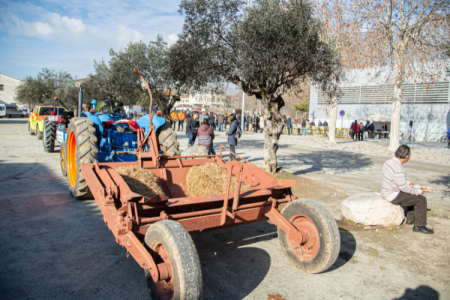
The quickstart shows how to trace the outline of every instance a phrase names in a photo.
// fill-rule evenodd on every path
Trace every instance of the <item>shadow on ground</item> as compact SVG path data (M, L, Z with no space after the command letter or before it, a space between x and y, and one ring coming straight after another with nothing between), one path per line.
M353 257L356 251L356 240L351 232L341 228L339 228L340 237L341 241L340 250L338 258L334 264L327 270L323 273L331 272L338 269L348 263L354 263Z
M450 188L450 174L448 175L442 176L438 179L430 181L431 183L436 184L442 185L448 187L446 188Z
M414 289L409 289L411 288L406 289L404 294L400 297L398 298L393 299L395 300L411 300L415 299L420 300L424 299L431 300L439 300L439 292L428 286L422 285Z
M28 119L26 118L18 118L16 119L0 119L0 125L5 124L26 124Z
M243 299L253 291L263 280L266 276L269 270L271 262L270 256L265 250L247 245L263 241L267 241L277 237L276 226L267 223L263 221L262 222L225 229L196 234L193 238L197 248L202 268L204 292L204 299Z

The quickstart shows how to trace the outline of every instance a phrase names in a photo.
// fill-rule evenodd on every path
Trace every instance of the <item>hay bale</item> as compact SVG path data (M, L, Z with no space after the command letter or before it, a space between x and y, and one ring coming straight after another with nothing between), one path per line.
M192 167L191 168L188 173L186 180L188 192L190 196L198 196L218 194L222 194L226 192L226 186L228 173L226 169L222 167L218 163L215 162ZM230 196L235 190L235 186L237 179L234 175L231 179L230 190ZM248 185L241 183L241 192L247 191L251 189Z
M134 192L146 197L150 198L156 195L164 193L159 183L159 178L154 174L136 166L128 166L126 167L120 167L115 169L116 172L121 175L121 176L127 184L132 192Z

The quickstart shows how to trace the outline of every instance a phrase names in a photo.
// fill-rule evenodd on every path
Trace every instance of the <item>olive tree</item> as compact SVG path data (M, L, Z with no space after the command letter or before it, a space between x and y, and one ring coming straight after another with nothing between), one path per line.
M178 43L180 49L185 49L183 59L192 60L191 81L199 85L224 80L236 84L249 96L254 95L262 104L264 111L264 119L267 125L265 129L264 162L266 170L272 173L276 172L278 143L286 118L279 111L285 105L283 94L298 83L297 81L304 76L308 76L312 82L326 82L336 66L335 54L328 45L319 39L320 24L313 16L310 2L299 0L257 0L251 8L245 9L245 2L237 0L183 0L180 6L180 12L186 15L183 30ZM202 74L207 74L208 80L202 81Z

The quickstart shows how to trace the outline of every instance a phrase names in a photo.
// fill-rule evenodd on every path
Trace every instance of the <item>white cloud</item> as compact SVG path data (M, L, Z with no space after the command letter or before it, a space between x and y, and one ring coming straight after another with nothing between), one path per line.
M144 39L144 35L138 31L119 24L109 28L99 28L93 25L85 24L82 20L60 15L56 13L47 13L39 15L39 21L31 22L26 21L12 13L8 13L2 16L3 27L12 35L32 37L64 44L69 45L78 44L82 44L90 46L111 47L116 47L121 48L127 45L130 41L135 42Z
M174 33L170 34L169 33L167 40L168 38L168 44L170 45L175 43L178 39L178 35Z

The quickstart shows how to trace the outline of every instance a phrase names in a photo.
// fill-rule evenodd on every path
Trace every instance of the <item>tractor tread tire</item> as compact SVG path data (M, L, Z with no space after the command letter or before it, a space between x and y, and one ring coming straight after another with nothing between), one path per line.
M170 258L173 270L175 285L175 291L173 299L190 300L202 299L203 288L202 277L200 262L196 248L191 236L181 224L172 220L164 220L154 223L147 231L145 237L145 243L150 249L154 242L158 241L162 243L167 250ZM145 270L147 283L153 300L160 299L157 294L153 286L153 280L148 270Z
M169 122L166 122L166 123L159 131L158 139L161 146L161 150L163 150L163 146L166 146L167 148L166 152L166 156L181 156L179 148L180 144L177 140L177 135L173 130Z
M56 127L54 123L49 121L47 120L49 119L44 119L43 122L44 128L44 132L43 137L44 135L43 141L44 151L47 152L54 152L54 149L56 137Z
M278 228L279 243L283 252L291 264L306 273L320 273L325 271L331 267L334 264L338 257L340 248L340 236L338 227L334 218L330 211L320 203L311 199L298 199L287 204L283 209L281 213L288 221L294 214L303 214L310 218L314 223L318 230L320 237L320 246L318 255L310 260L302 260L293 253L288 245L286 233L282 229Z
M83 199L92 197L91 193L84 177L81 171L81 164L97 162L98 153L97 142L96 129L93 122L92 122L87 118L80 117L72 119L69 125L68 136L72 130L75 134L77 154L76 161L77 172L75 185L71 187L70 179L67 175L71 195L76 199Z
M28 131L29 135L35 135L35 132L31 129L31 125L29 121L28 123Z

